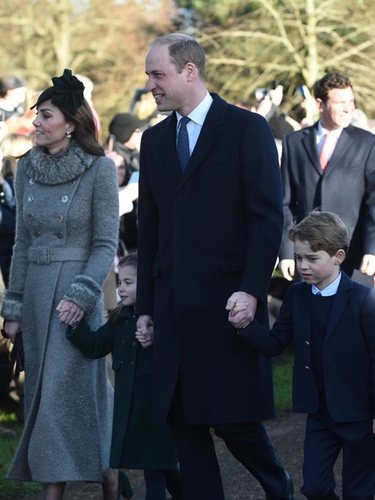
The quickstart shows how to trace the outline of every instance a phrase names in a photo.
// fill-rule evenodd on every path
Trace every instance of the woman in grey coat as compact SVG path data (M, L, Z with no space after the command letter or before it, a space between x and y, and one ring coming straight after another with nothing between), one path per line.
M38 481L47 484L46 500L62 499L66 480L103 482L104 499L116 498L109 471L103 472L108 467L111 433L113 394L106 375L105 359L87 360L65 338L66 325L74 325L85 315L92 329L97 329L103 322L103 310L101 286L113 260L117 244L118 226L118 198L116 174L112 161L105 157L103 150L97 141L95 127L90 107L83 97L84 85L66 69L63 75L52 79L54 85L43 92L36 103L37 113L34 123L36 130L36 145L19 161L15 185L18 214L15 245L9 288L3 305L2 314L5 320L5 332L12 341L22 329L25 359L25 426L8 475L10 479Z

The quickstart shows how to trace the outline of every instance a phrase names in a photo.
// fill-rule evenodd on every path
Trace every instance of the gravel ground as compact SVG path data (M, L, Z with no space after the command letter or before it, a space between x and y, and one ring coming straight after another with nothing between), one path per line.
M305 498L299 492L301 485L301 472L303 441L305 416L296 414L288 414L275 420L269 421L265 425L280 459L293 478L295 487L295 500L301 500ZM215 444L221 468L225 491L226 500L259 500L264 499L264 495L257 481L230 454L221 440L215 438ZM94 484L87 484L69 483L66 489L65 500L102 500L100 485ZM129 475L134 491L133 500L144 500L145 494L142 472L138 471L129 471ZM17 500L44 500L44 494L39 494L20 498ZM336 491L340 495L340 486ZM337 474L338 484L339 484L339 474Z

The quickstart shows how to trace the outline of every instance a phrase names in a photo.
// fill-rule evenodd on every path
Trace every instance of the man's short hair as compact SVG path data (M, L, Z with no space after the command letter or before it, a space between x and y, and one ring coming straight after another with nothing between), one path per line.
M151 45L151 47L157 45L167 45L172 63L175 65L178 73L181 73L188 62L194 63L198 69L199 75L202 80L204 80L205 74L205 53L203 47L191 36L181 33L173 33L157 38Z
M336 214L329 212L322 212L315 210L295 226L289 229L288 234L289 238L294 242L298 240L309 243L311 249L315 252L322 250L327 252L331 256L335 255L338 250L342 249L347 252L350 241L349 233L344 223Z
M316 99L318 98L325 102L328 100L328 92L333 89L344 89L350 87L352 88L352 85L348 77L338 72L330 72L325 75L319 80L314 84L313 91L314 95Z

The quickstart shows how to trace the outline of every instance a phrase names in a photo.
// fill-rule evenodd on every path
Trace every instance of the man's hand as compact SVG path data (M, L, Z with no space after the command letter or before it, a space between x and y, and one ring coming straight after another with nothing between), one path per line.
M363 257L360 268L360 271L368 276L373 276L375 273L375 255L369 254L365 254Z
M225 309L229 311L228 319L231 324L237 329L244 328L251 322L253 321L255 314L257 306L257 299L253 296L243 291L239 291L232 294L228 300Z
M21 330L21 324L19 321L7 320L4 324L4 330L5 334L9 339L12 343L14 343L16 338L17 333Z
M294 277L295 273L295 263L294 259L281 259L279 263L279 268L281 271L283 275L283 277L289 281L292 281Z

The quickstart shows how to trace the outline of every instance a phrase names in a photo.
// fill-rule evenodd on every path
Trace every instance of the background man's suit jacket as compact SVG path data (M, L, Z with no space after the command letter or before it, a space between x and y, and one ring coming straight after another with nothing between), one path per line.
M288 239L287 232L293 221L299 222L313 209L319 206L322 211L335 212L344 222L353 238L348 257L343 268L350 273L353 268L357 269L364 254L375 254L375 135L351 125L343 129L332 156L324 172L321 170L316 144L316 125L286 135L284 139L281 167L283 185L284 227L280 258L293 258L293 243Z

